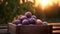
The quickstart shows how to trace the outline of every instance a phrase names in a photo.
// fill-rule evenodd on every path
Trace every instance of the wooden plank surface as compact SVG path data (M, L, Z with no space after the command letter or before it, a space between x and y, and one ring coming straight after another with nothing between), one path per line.
M0 29L0 33L7 33L7 29Z
M48 25L59 25L60 27L60 23L48 23Z
M60 23L48 23L48 25L52 25L53 26L52 29L53 27L52 33L55 34L60 34Z
M60 33L60 30L54 30L51 32L56 33Z

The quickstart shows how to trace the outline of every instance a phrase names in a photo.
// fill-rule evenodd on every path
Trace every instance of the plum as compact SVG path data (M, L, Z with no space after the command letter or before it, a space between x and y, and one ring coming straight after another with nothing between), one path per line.
M21 16L22 16L24 15L19 15L17 19L21 20Z
M22 25L29 25L29 20L28 19L24 19L22 22Z
M27 17L26 16L22 16L20 17L21 21L25 19L27 19Z
M36 19L34 18L30 18L29 21L30 24L36 24Z
M18 26L21 26L23 24L18 24Z
M26 11L25 16L27 16L27 18L31 18L32 14L31 12L27 12Z
M42 20L38 19L37 18L36 24L38 25L42 25Z
M44 20L43 25L47 25L47 22L45 21Z
M37 19L38 18L34 15L32 15L31 18L33 18Z
M17 19L17 20L12 21L12 23L17 25L22 23L21 22L21 21Z

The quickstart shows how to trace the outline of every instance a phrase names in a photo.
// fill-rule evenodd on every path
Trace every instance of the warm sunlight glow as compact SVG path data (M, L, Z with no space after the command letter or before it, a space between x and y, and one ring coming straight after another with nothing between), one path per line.
M42 7L43 10L46 6L51 5L52 5L52 2L51 4L52 0L36 0L35 6L39 5L40 3Z
M49 2L49 0L42 0L41 2L42 6L46 6Z
M60 0L59 1L59 7L60 5Z
M42 8L43 10L45 6L46 7L50 1L48 0L42 0L41 2Z
M20 0L20 4L22 4L22 0Z
M34 1L32 0L27 0L32 2Z
M60 2L59 0L34 0L36 1L35 5L36 7L40 4L43 10L44 9L48 7L53 6L54 2L56 5L58 2L59 1ZM59 4L60 4L60 3L59 2Z
M35 6L36 8L39 4L42 8L44 8L48 7L53 6L54 2L56 5L58 2L60 7L60 0L35 0ZM34 0L25 0L25 2L29 1L34 2ZM20 0L20 4L24 3L22 1L22 0Z

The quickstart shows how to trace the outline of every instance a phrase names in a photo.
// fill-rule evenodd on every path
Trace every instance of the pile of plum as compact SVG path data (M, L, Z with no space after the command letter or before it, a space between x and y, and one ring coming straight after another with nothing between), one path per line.
M48 23L46 22L42 22L42 20L38 19L37 18L34 14L33 16L31 12L26 12L25 15L19 15L17 19L12 21L13 24L20 25L46 25Z

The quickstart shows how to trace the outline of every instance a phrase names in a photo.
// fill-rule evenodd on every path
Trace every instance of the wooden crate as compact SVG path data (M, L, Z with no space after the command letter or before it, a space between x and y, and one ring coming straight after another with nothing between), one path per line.
M41 25L23 25L19 26L11 23L8 24L9 26L8 25L10 34L52 34L52 26L50 25L45 25L47 26Z

